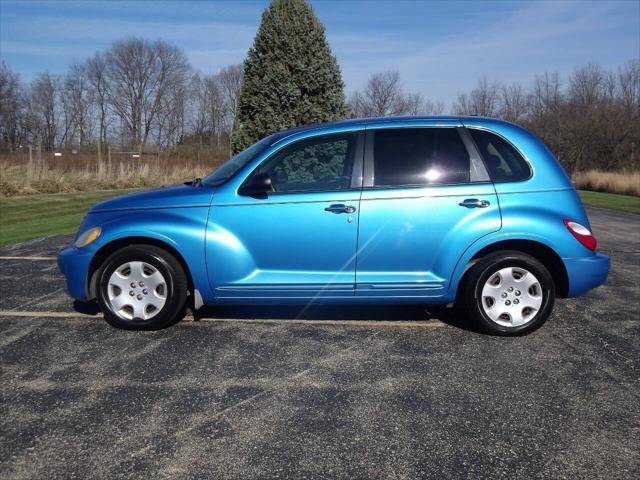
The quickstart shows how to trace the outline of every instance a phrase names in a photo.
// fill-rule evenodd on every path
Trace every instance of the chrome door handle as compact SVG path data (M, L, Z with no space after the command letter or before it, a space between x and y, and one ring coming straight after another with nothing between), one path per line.
M341 204L334 204L330 206L325 208L324 210L332 213L338 214L339 213L348 213L350 214L355 212L355 207L347 205Z
M485 208L489 206L490 202L486 200L481 200L472 198L470 199L466 199L462 202L459 203L459 206L462 206L468 208Z

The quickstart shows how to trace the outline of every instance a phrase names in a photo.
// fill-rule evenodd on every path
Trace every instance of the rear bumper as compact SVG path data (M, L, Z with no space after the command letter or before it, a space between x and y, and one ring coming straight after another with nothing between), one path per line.
M596 253L594 256L587 257L564 259L564 263L566 267L569 281L569 288L568 297L574 297L579 296L596 287L602 284L606 281L610 268L610 258L604 254Z
M87 277L90 265L94 252L76 248L72 246L63 248L59 251L57 257L58 267L66 279L65 290L71 297L77 300L84 301L90 300L88 292L88 284Z

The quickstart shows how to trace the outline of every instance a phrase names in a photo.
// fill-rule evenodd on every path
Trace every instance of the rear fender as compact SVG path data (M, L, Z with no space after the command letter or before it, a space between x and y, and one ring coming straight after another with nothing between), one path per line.
M554 251L563 260L574 258L587 258L596 255L584 247L572 236L563 223L562 219L567 218L566 213L558 213L554 208L553 202L548 202L547 206L535 207L519 206L515 203L506 207L507 215L503 209L503 224L501 230L489 234L479 239L467 248L458 261L452 275L448 296L454 298L459 284L466 270L470 268L472 259L482 250L499 242L517 240L535 242L543 245ZM585 222L584 218L577 217L581 220ZM501 210L503 205L501 200Z

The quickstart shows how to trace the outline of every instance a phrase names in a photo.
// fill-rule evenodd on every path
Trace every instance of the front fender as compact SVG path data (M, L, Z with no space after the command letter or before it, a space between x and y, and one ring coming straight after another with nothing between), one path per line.
M141 211L98 212L89 214L83 223L83 230L99 225L102 229L102 235L91 246L96 254L103 248L116 241L132 237L152 239L169 245L181 255L187 266L195 287L200 293L205 303L213 298L207 278L205 256L205 233L209 207L187 207Z

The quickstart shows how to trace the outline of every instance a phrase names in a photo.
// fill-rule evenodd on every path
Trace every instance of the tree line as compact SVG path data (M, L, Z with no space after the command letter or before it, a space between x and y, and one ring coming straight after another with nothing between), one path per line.
M536 75L529 87L516 83L508 85L481 79L473 90L459 95L453 107L453 113L463 115L479 115L499 118L522 125L536 133L555 154L569 173L591 169L612 170L622 169L637 170L640 144L640 60L632 60L615 70L608 71L593 63L577 68L565 80L556 72Z
M518 83L507 84L480 79L470 92L459 94L451 109L453 115L474 115L498 118L522 125L537 134L559 159L569 173L594 169L607 170L637 170L640 144L640 60L630 60L617 69L609 71L594 63L577 68L565 80L556 72L536 75L528 87ZM351 117L406 115L438 115L444 112L444 103L426 100L418 93L404 93L398 71L374 73L363 90L354 92L349 99Z
M28 145L39 146L46 150L57 148L104 149L107 144L134 149L149 148L166 149L186 141L218 148L228 143L229 137L238 124L238 101L242 80L242 65L230 65L211 75L195 72L189 63L183 50L162 41L151 42L143 39L132 38L115 42L108 50L96 54L84 62L72 64L64 75L54 75L48 72L39 73L28 83L21 82L20 77L3 62L0 66L0 150L12 152Z

